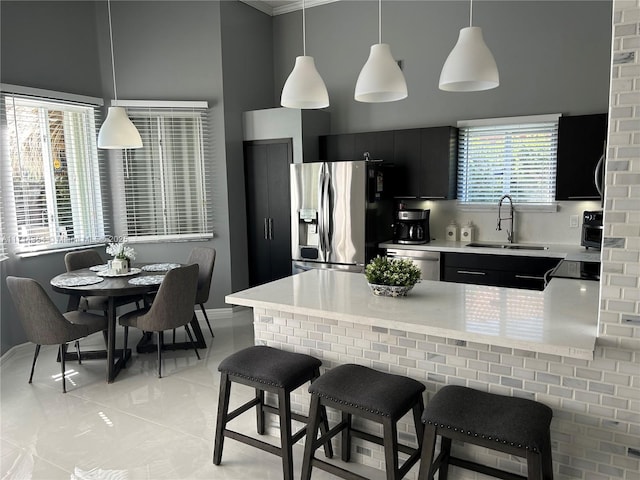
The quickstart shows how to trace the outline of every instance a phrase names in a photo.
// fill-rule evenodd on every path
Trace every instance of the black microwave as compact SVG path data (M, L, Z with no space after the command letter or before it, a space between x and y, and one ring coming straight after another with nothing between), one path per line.
M600 250L602 245L603 229L603 211L583 211L583 218L581 240L581 245L587 248L592 248Z

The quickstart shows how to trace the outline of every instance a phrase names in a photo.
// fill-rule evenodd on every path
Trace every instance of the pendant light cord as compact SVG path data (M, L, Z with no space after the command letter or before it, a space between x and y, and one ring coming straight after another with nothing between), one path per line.
M379 0L379 41L378 43L382 44L382 23L381 19L382 11L382 0Z
M470 22L470 27L472 26L473 10L473 0L470 0L470 17L469 24Z
M116 74L115 71L114 52L113 43L112 26L111 9L110 4L112 3L108 0L107 5L108 3L108 8L109 30L110 37L111 59L112 71L114 90L114 99L117 101Z
M303 37L303 55L306 56L306 25L305 4L305 0L303 0L302 9L302 17Z

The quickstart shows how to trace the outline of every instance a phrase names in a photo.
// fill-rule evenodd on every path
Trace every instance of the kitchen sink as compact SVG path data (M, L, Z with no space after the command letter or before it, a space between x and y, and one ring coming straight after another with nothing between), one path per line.
M466 245L469 247L485 248L507 249L530 250L547 250L550 248L548 246L538 245L515 244L501 243L476 242L472 242Z

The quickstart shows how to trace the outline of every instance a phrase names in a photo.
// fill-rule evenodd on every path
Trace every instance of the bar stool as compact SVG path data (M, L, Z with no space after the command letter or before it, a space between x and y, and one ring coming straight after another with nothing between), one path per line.
M314 454L317 448L331 443L331 438L342 432L342 444L341 459L346 462L350 460L352 436L384 446L386 476L387 480L398 480L404 477L409 470L419 460L423 426L420 419L424 407L422 393L426 388L422 383L406 377L380 372L360 365L346 364L334 368L313 382L309 388L311 395L309 430L310 434L306 440L301 479L310 480L312 467L317 467L339 477L351 480L367 478L316 458ZM397 442L397 421L412 409L419 448L415 449ZM316 438L317 428L321 418L322 409L327 406L341 411L341 422L321 437ZM382 424L383 428L383 438L379 437L352 427L352 414ZM408 454L409 458L399 468L398 451Z
M311 356L297 353L289 352L266 346L252 346L230 355L221 362L218 369L221 373L221 377L213 459L214 465L220 465L225 436L281 457L283 465L283 479L293 480L293 465L292 448L307 432L307 425L293 435L291 423L292 419L306 423L309 417L292 412L290 406L290 393L305 383L319 377L320 360ZM240 433L227 428L228 422L255 406L257 415L257 433L261 435L265 432L265 412L279 415L280 427L280 448L271 444ZM255 388L255 398L244 404L233 411L229 413L229 401L232 381ZM278 408L265 404L264 391L276 394L278 398ZM320 415L320 427L323 432L328 432L328 424L325 410ZM327 457L332 457L331 445L324 449Z
M425 424L419 480L432 480L435 472L439 470L438 480L447 480L449 464L503 479L552 480L553 474L550 435L550 424L552 417L552 410L547 406L535 401L483 392L460 386L444 386L427 404L422 419ZM527 477L521 476L471 461L451 456L451 440L474 444L527 459ZM439 456L434 460L435 443L438 435L442 436Z

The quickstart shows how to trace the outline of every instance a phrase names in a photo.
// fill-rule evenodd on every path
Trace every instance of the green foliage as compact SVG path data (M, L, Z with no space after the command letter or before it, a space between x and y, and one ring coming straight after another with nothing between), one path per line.
M412 286L420 281L421 271L414 263L409 260L376 256L365 268L365 275L369 283L380 285L407 286Z

